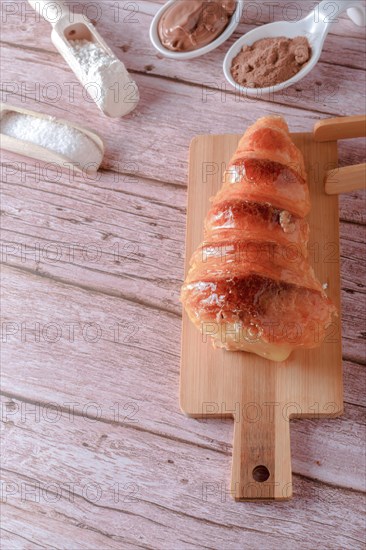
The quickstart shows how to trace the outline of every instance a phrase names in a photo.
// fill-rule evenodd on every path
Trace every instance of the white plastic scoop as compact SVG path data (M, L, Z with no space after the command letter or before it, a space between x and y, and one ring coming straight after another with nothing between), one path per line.
M229 83L245 95L258 97L263 94L277 92L297 82L303 78L314 68L320 57L325 39L333 24L337 22L340 14L345 10L353 22L360 26L366 26L366 9L362 0L323 0L306 17L297 22L281 21L263 25L247 33L234 43L226 55L224 62L224 73ZM286 81L269 87L260 88L246 87L239 85L234 79L231 73L232 61L240 52L245 45L251 46L259 40L266 38L273 38L280 37L293 38L304 35L308 40L312 50L311 58L298 73Z
M63 0L28 0L31 6L47 20L53 27L51 38L53 43L59 52L64 58L82 84L87 90L104 114L111 117L121 117L133 111L139 100L139 94L137 86L130 76L122 62L117 58L89 20L84 15L72 13Z

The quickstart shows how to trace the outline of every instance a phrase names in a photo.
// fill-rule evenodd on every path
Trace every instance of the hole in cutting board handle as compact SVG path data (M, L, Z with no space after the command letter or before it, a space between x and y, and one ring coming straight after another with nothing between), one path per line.
M266 466L262 465L258 465L253 469L252 474L254 480L258 482L262 482L266 481L269 477L270 473Z

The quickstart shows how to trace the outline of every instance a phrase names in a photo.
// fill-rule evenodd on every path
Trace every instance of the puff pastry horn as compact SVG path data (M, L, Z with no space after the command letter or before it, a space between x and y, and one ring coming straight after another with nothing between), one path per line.
M281 117L269 116L260 119L245 132L226 171L222 188L212 200L212 206L205 220L204 241L193 254L188 274L181 293L181 300L192 322L207 336L211 337L215 346L231 350L249 351L275 361L284 361L295 348L313 348L319 346L324 338L326 329L336 309L327 297L308 260L307 248L309 228L305 218L311 208L303 157L291 139L286 122Z

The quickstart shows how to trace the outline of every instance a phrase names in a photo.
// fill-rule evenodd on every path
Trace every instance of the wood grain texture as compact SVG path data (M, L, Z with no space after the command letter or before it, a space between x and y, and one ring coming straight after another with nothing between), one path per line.
M325 177L325 189L327 194L338 194L351 192L355 190L362 190L366 188L366 164L360 164L341 168L328 171Z
M202 448L183 441L173 441L141 430L139 424L106 424L89 419L81 414L70 417L66 414L57 422L50 422L51 411L42 410L40 420L28 413L26 424L22 418L22 406L21 401L4 399L9 409L19 408L6 425L5 441L13 444L13 454L7 455L4 467L4 480L16 484L13 495L8 494L10 522L10 531L24 523L21 534L42 544L64 524L58 545L67 548L73 543L82 548L89 548L95 535L95 546L104 539L104 546L114 548L121 544L169 549L173 547L186 548L207 547L219 549L225 546L235 549L244 544L250 546L260 543L269 548L283 539L284 548L291 548L294 542L311 549L314 540L329 536L329 546L358 546L362 541L362 521L356 512L362 501L361 493L311 481L305 476L295 476L295 497L291 502L275 503L247 503L243 515L243 506L232 501L226 472L230 459L228 453ZM37 521L26 519L30 506ZM58 450L57 463L52 450L55 444ZM196 467L208 463L204 472ZM27 475L23 474L26 456ZM72 462L75 456L79 457L76 465ZM290 532L291 541L285 539ZM301 527L305 521L309 527ZM192 528L187 531L188 521Z
M194 62L176 63L159 57L148 41L148 27L160 2L138 0L136 14L122 1L116 10L114 0L68 2L79 14L84 8L115 53L124 61L140 87L141 101L135 112L121 120L103 119L93 102L87 98L50 41L50 25L37 17L25 0L16 3L2 2L2 52L2 100L21 107L38 110L93 128L107 145L102 169L96 178L85 178L8 153L2 153L2 200L3 322L16 323L2 346L3 391L6 408L3 414L6 496L2 509L3 548L155 548L290 548L364 548L364 529L361 510L365 488L364 469L365 358L364 335L365 288L364 235L364 192L355 192L340 197L342 325L345 412L342 418L293 420L291 426L294 497L291 502L236 504L230 500L228 476L232 451L232 420L189 420L179 411L178 396L181 314L178 298L183 275L188 142L201 133L240 133L263 113L284 114L293 132L310 132L316 121L331 116L363 113L365 32L342 16L326 40L320 63L301 85L268 102L237 97L223 82L221 64L229 45L245 31L274 18L282 19L285 2L274 3L272 16L266 4L257 20L248 10L233 37L223 47ZM340 166L364 163L364 141L354 140L340 143ZM49 402L61 407L62 417L53 423ZM95 483L101 485L103 495L97 500L95 490ZM310 9L312 1L301 1L301 10ZM101 326L101 338L87 323ZM74 324L74 339L70 336L69 325ZM117 498L112 488L119 482Z
M336 322L334 334L318 349L293 352L287 360L281 363L270 362L253 354L233 352L213 348L210 337L198 331L184 311L183 316L180 399L182 410L192 417L226 416L234 417L233 461L231 486L234 499L290 498L292 494L289 417L340 415L343 411L343 399L340 325ZM339 240L338 199L326 195L323 182L328 166L337 166L337 142L320 143L314 140L314 134L292 134L294 141L304 155L312 207L309 217L310 232L309 257L318 279L327 283L329 296L340 311L340 283L338 251L330 257L328 253L330 246ZM221 188L223 177L223 167L227 167L241 136L231 135L215 136L199 136L192 141L190 150L186 249L186 273L188 272L190 259L202 240L204 223L210 200ZM254 469L265 466L270 476L264 482L255 480ZM323 253L321 258L311 253L316 248ZM220 171L211 168L221 167Z
M319 122L315 125L313 133L314 135L314 139L318 141L337 141L343 139L357 138L366 136L366 115L359 115L361 116L340 117L330 118Z

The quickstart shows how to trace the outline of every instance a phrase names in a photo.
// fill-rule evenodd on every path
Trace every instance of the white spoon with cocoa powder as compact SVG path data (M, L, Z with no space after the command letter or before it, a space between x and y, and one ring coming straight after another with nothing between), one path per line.
M226 55L223 66L226 79L233 86L243 95L260 98L264 95L282 90L304 78L314 67L319 60L325 39L333 24L338 22L338 17L345 9L353 22L360 26L366 26L366 9L363 0L323 0L305 18L298 21L281 21L263 25L247 33L234 43ZM281 37L292 39L299 37L306 37L311 48L311 57L296 74L287 80L270 86L262 87L247 87L237 83L231 72L234 58L241 52L244 46L251 46L259 40L267 38L279 38Z

